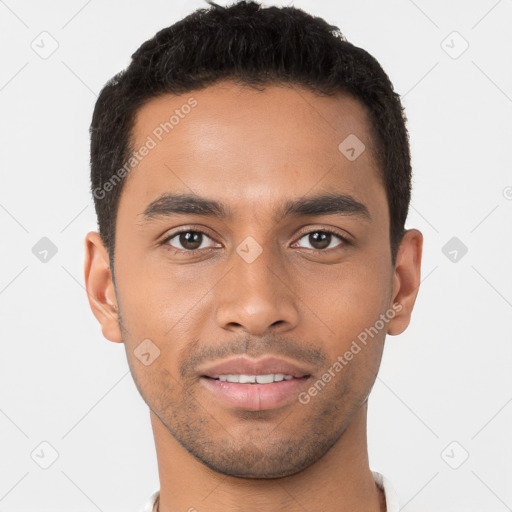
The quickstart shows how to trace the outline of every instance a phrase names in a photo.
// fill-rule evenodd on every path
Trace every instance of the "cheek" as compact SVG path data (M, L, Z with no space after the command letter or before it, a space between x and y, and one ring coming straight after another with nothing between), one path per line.
M300 289L299 295L318 318L315 323L321 319L329 329L325 329L327 334L339 340L356 336L363 329L372 325L386 309L390 292L391 275L382 258L371 258L365 257L352 262L347 262L336 266L326 267L320 272L317 268L313 272L300 274Z
M201 298L208 290L208 283L189 271L185 272L176 267L171 268L161 264L156 265L148 262L132 267L119 266L118 279L118 290L122 307L123 317L127 326L141 334L148 336L152 335L161 338L186 325L187 315L193 312L194 306L200 302Z
M329 367L324 370L335 375L332 388L337 400L347 391L343 386L350 381L350 391L357 394L355 401L362 401L371 388L381 360L387 324L380 319L382 314L386 312L388 305L387 299L389 292L389 276L384 265L354 265L339 270L340 271L325 293L319 296L317 300L318 314L330 328L325 339L325 349L329 356Z
M184 276L185 272L175 268L171 271L162 265L143 265L140 271L131 270L122 274L120 268L118 290L122 313L123 340L130 367L142 396L149 398L152 390L165 389L168 396L172 398L175 387L178 394L180 388L177 383L182 381L179 372L179 362L182 355L187 352L198 337L203 323L211 311L207 293L215 284L215 276L207 273L201 274L205 279L189 272L185 280ZM142 341L151 339L150 351L159 354L149 366L144 366L138 358L141 353Z

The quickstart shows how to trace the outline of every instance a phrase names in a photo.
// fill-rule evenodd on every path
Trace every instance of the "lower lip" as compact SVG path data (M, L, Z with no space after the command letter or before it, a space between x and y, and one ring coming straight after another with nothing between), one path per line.
M255 411L272 409L281 406L293 399L298 400L298 395L308 379L307 377L281 381L268 384L244 384L227 382L201 376L201 380L207 388L213 392L218 398L228 405L245 410Z

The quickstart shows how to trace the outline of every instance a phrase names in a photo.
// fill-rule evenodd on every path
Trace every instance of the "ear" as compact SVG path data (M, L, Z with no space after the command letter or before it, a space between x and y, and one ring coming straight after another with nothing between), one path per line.
M397 335L402 333L408 327L420 284L421 280L421 264L423 241L423 236L421 232L415 229L411 229L406 231L399 248L397 254L393 279L392 300L390 307L395 304L393 308L397 314L389 321L387 333L391 335Z
M85 277L85 282L89 303L92 311L101 326L103 336L107 339L113 342L119 343L123 341L119 323L117 302L109 262L108 252L98 232L90 232L86 235L85 242L85 263L84 267Z

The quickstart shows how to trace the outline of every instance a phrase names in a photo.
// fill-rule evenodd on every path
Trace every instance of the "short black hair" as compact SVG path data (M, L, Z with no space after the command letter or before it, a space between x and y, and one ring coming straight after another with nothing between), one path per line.
M112 273L114 263L116 216L127 169L126 163L133 153L133 127L137 111L151 99L164 94L181 94L205 88L221 80L229 80L256 88L274 84L300 85L320 95L348 94L360 102L368 113L370 122L371 146L386 193L389 207L391 261L395 264L397 251L404 234L411 193L411 163L406 119L400 99L388 77L376 59L364 50L349 43L338 28L295 7L264 7L253 1L240 1L226 7L207 0L210 6L197 10L171 26L163 29L143 44L132 56L130 64L106 83L97 99L90 128L91 146L91 189L94 199L100 235L108 251Z

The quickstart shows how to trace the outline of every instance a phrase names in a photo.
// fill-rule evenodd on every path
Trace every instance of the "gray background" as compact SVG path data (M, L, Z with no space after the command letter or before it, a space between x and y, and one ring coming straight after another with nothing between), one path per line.
M418 227L424 235L423 281L410 327L402 336L388 337L380 373L369 401L369 447L371 467L387 476L397 491L404 511L504 511L512 509L511 377L512 239L512 177L510 159L512 99L512 1L311 1L290 2L339 26L351 42L366 49L380 61L403 99L409 121L415 178L413 198L407 228ZM83 285L84 235L97 226L89 190L88 131L95 99L105 81L129 63L129 57L143 41L205 3L197 1L57 1L47 2L0 0L0 39L1 174L0 211L2 245L0 287L1 316L0 419L2 450L0 473L0 511L135 511L158 486L156 459L148 411L130 377L123 346L105 341L89 307Z

